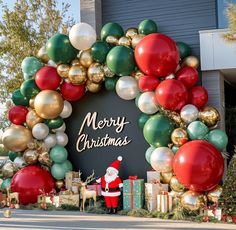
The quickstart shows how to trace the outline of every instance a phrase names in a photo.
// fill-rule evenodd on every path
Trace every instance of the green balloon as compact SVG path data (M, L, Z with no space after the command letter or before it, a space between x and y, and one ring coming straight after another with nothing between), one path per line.
M26 80L32 79L33 76L29 75L25 73L23 73L23 77L25 81Z
M75 60L78 50L75 49L71 44L68 36L64 34L58 34L60 33L56 34L49 39L46 46L47 53L50 59L56 63L56 64L65 63L70 63L74 58Z
M136 97L135 99L135 103L136 107L138 107L138 103L139 97L140 97L142 93L140 92L139 92Z
M18 105L29 106L29 99L26 98L28 97L23 96L20 90L21 89L18 89L14 91L12 95L12 100L15 105Z
M58 117L54 119L48 119L44 121L46 122L44 122L48 127L52 129L56 129L62 126L63 122L63 119L60 117Z
M12 151L8 152L8 156L11 161L13 162L18 155L18 153L16 152L10 152Z
M138 27L138 33L141 34L147 35L153 33L157 33L158 29L156 23L152 20L146 20L148 19L144 20L141 22L140 23Z
M205 139L207 140L212 144L220 151L221 151L227 146L228 142L228 138L225 132L219 129L215 129L213 130L212 130L207 134Z
M73 167L70 161L68 160L65 161L61 164L63 169L66 171L64 172L72 171Z
M107 65L109 69L117 75L120 76L129 76L134 69L135 65L133 50L130 48L123 46L114 46L109 52L106 59Z
M207 126L203 123L200 121L194 121L190 123L187 128L187 132L191 140L200 140L204 139L204 138L208 132L209 131Z
M60 164L56 163L52 165L51 169L51 173L54 178L58 180L63 179L65 178L65 174L66 172L62 165L63 164Z
M25 81L21 84L20 90L21 94L25 97L29 99L30 99L37 95L40 91L40 90L37 86L34 79L30 79Z
M105 63L106 59L106 57L111 48L108 43L100 41L96 42L92 45L91 50L91 55L93 59L97 62L101 63Z
M111 22L106 24L102 27L101 32L101 40L104 41L105 41L107 36L113 36L119 38L123 36L124 34L123 28L117 23L113 23Z
M148 120L145 124L143 130L144 137L147 142L151 145L155 147L163 147L168 145L171 141L171 134L174 129L174 126L170 119L161 114L157 114L148 119Z
M7 178L3 180L1 187L1 189L5 190L6 189L10 188L11 182L11 178Z
M138 120L138 125L142 130L144 126L147 121L150 117L150 115L143 113L141 113Z
M59 145L55 145L50 151L50 158L56 163L63 163L66 159L67 161L68 154L67 150L62 146Z
M179 150L179 146L174 145L171 149L174 154Z
M35 75L37 71L43 67L43 63L42 63L35 57L27 57L22 61L21 68L24 74L28 75L26 76L31 76Z
M176 44L178 48L181 60L182 59L183 59L191 54L191 50L190 46L183 42L177 42Z
M147 161L150 165L150 158L152 153L155 149L156 148L151 146L146 150L145 155L146 162Z
M116 86L116 82L118 81L118 77L115 77L115 76L111 78L106 77L105 80L105 86L106 90L113 91L111 90L115 90Z

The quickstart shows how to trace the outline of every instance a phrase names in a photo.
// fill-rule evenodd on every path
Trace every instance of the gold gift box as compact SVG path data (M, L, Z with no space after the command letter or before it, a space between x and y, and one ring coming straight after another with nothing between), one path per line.
M79 203L80 199L79 194L71 194L69 195L59 195L59 200L60 206L64 204L65 205L70 205L79 207Z

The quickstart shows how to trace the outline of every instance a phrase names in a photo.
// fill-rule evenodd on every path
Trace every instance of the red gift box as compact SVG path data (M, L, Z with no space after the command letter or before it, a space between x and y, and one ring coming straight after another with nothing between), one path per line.
M99 196L101 196L101 184L95 183L94 183L90 185L87 185L87 189L91 190L95 190L96 191L96 195Z

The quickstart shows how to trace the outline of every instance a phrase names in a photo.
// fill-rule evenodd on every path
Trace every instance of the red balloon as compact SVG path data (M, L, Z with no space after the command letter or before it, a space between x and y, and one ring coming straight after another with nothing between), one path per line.
M158 85L160 82L157 77L151 76L142 76L139 80L138 82L139 86L139 88L142 92L151 91L155 90Z
M135 49L135 59L138 66L141 71L147 75L150 75L159 77L163 77L175 72L177 66L180 58L178 49L175 42L169 37L165 35L158 33L154 33L146 36L138 43Z
M174 79L169 79L162 81L157 87L155 92L155 96L158 103L160 105L166 109L176 111L180 110L183 106L187 104L188 98L188 93L186 88L182 82Z
M205 105L207 103L208 99L208 93L206 89L204 87L200 86L196 86L192 88L189 92L189 103L194 105L199 109Z
M176 79L181 81L185 86L185 87L189 89L191 88L197 83L198 79L198 73L196 69L192 67L188 66L185 66L179 70L178 71L176 74Z
M36 73L35 81L38 87L42 90L55 90L60 86L61 78L58 74L57 71L57 69L51 66L46 66L42 68Z
M24 168L17 172L12 179L11 186L11 191L14 192L18 192L19 194L19 198L20 204L26 205L32 203L36 203L37 201L37 196L41 194L43 190L46 194L47 193L51 192L54 188L55 183L50 173L40 167L35 165L31 165Z
M224 160L220 152L210 143L204 140L193 140L195 141L190 141L180 147L176 154L174 158L173 165L173 169L176 176L179 181L186 187L191 190L199 192L208 191L212 189L219 183L222 178L224 170Z
M85 86L83 85L74 85L69 82L65 82L67 81L63 82L63 83L60 88L61 88L61 93L64 99L70 101L75 101L80 99L85 93Z
M23 124L26 120L26 116L28 112L28 109L25 107L21 105L16 105L18 106L13 106L9 111L8 116L10 121L14 124L19 125Z

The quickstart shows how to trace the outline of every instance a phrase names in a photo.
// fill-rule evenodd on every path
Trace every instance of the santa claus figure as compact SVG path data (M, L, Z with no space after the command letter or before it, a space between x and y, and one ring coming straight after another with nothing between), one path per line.
M122 181L119 177L118 175L118 171L120 166L120 162L122 161L122 157L120 156L107 168L106 173L106 174L97 180L96 179L97 183L101 183L102 191L102 196L104 196L105 201L107 209L107 213L112 214L116 214L117 212L118 202L120 194L121 194L120 189L123 185Z

